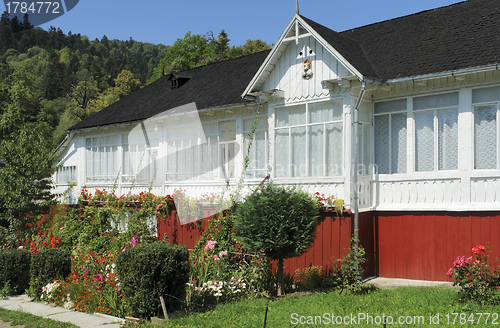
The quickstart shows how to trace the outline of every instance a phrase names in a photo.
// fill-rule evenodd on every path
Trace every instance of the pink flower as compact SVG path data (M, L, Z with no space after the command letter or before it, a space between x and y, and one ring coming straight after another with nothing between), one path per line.
M221 259L217 256L219 255L214 255L213 257L214 261L217 261Z
M156 208L157 212L159 210L162 205L163 204L159 204Z
M207 243L207 244L204 248L205 250L214 249L215 245L218 242L211 240L210 239Z
M464 257L466 256L459 256L453 263L454 267L456 268L460 268L464 266L472 260L472 258L471 257L467 258Z
M224 256L228 254L228 252L226 249L225 251L221 251L219 254L219 258L220 257Z
M454 272L454 269L452 268L450 268L447 273L447 274L449 277L453 276Z

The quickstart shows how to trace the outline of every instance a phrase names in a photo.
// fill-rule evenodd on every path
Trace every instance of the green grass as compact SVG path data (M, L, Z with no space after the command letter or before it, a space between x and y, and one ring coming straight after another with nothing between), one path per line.
M391 290L380 289L364 295L339 295L337 291L323 292L297 297L287 297L278 299L269 303L267 322L267 327L283 327L304 326L299 324L293 324L303 316L302 321L313 320L315 316L320 316L323 321L325 312L330 319L332 313L334 317L341 316L357 316L359 312L372 316L376 321L376 316L392 316L394 326L401 315L404 320L412 320L412 324L405 326L410 327L488 327L500 325L500 316L494 325L491 315L487 325L484 315L478 323L479 316L469 317L473 313L488 313L500 315L500 306L482 306L470 303L462 304L457 302L456 289L444 288L420 288L408 287ZM263 299L241 301L237 303L220 306L209 312L194 314L172 320L163 327L263 327L265 309L267 301ZM365 320L361 321L357 320L355 324L341 324L345 327L383 327L383 324L369 323ZM439 324L430 323L430 314L436 319L435 315L439 314ZM469 319L473 319L474 323L467 321L460 323L460 317L462 313ZM320 325L317 317L315 326L330 326L324 320ZM424 321L418 324L416 320L422 315ZM453 325L454 314L459 313ZM148 323L145 327L158 327Z
M8 322L12 326L22 325L26 328L78 328L78 326L72 324L61 322L32 315L24 312L7 310L0 307L0 319L4 322Z

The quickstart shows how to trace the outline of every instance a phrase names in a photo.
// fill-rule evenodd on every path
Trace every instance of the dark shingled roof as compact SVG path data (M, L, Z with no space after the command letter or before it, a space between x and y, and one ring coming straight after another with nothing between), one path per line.
M448 6L426 11L346 31L339 33L345 37L355 40L360 46L380 79L384 80L421 75L496 64L500 61L500 0L470 0ZM371 71L360 66L358 70L370 77ZM355 47L350 50L355 52Z
M263 51L258 53L239 58L216 63L196 68L173 75L179 78L190 78L177 89L171 89L171 83L172 75L164 76L154 82L118 101L70 128L70 131L93 127L145 120L170 109L195 102L198 109L202 109L232 104L245 103L241 95L256 72L270 51Z
M365 77L387 80L497 64L500 60L500 0L471 0L448 6L373 24L339 33L302 16L300 17L328 42L353 66ZM70 128L74 130L105 125L144 120L169 109L195 102L198 109L242 103L241 95L269 53L266 51L232 60L207 65L173 75L165 76L104 109ZM171 90L171 81L174 77L180 80L181 88Z

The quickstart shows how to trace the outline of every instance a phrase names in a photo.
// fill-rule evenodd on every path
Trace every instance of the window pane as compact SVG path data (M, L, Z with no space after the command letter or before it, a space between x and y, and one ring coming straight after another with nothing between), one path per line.
M497 151L498 147L497 132L497 108L496 104L491 106L481 106L475 107L474 115L475 127L474 149L475 161L475 169L497 169Z
M438 111L438 138L439 170L458 170L458 109L451 109L449 110L442 110Z
M306 168L306 127L297 127L295 128L291 128L291 142L292 158L291 177L303 177L307 175Z
M415 118L416 140L415 144L416 148L416 171L430 171L434 170L434 116L433 112L429 111L430 112L425 112L415 113Z
M324 166L323 155L324 133L324 125L323 124L319 125L309 126L309 176L323 176L323 170Z
M304 104L299 106L293 106L281 108L276 109L275 113L276 115L276 126L279 127L294 125L302 124L306 124L306 108Z
M326 125L326 154L327 176L341 176L343 171L342 168L343 140L342 135L342 123L331 123Z
M459 100L458 96L458 92L454 92L456 93L451 93L435 95L432 96L418 97L413 98L414 110L425 109L431 109L436 108L447 107L458 106Z
M381 174L389 174L389 135L390 131L389 126L389 115L384 115L380 116L374 116L375 142L375 164L377 165L378 173Z
M391 169L391 173L406 173L407 167L407 113L400 113L398 114L391 114L391 162L392 166Z
M375 103L374 112L376 114L388 113L398 111L405 111L407 107L407 100L405 99L398 99L400 100L395 100Z
M342 120L342 114L343 110L342 105L342 100L337 100L335 101L321 102L309 104L309 115L310 119L309 123L316 123L334 121L338 120Z
M472 102L475 103L480 103L496 101L500 101L500 87L496 86L498 87L493 87L476 89L472 91Z
M360 124L360 141L359 146L360 148L359 153L360 155L359 160L359 164L362 165L362 169L360 172L360 174L364 175L369 174L370 156L370 124L366 123ZM358 165L358 169L361 169L359 165Z
M275 161L276 177L289 177L289 129L277 129L275 135L276 140L275 145Z

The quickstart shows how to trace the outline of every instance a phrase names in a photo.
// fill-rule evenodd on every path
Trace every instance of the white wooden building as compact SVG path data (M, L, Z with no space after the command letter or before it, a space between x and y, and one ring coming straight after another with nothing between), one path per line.
M357 196L360 211L469 211L500 210L500 39L500 9L495 0L481 1L474 0L337 33L296 13L272 50L165 76L70 128L67 138L59 148L64 168L55 175L55 192L64 192L71 183L76 183L67 201L75 203L82 188L114 190L119 195L151 190L156 195L172 194L175 189L184 189L193 197L222 190L228 180L235 186L243 169L245 151L253 118L259 107L259 121L245 178L245 188L254 188L269 173L274 182L286 185L299 185L310 193L319 192L345 200L345 206L352 209Z

